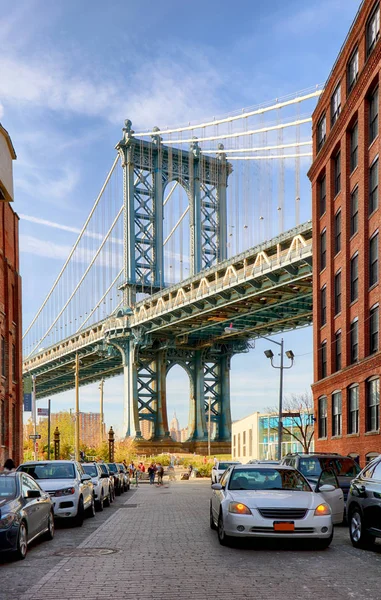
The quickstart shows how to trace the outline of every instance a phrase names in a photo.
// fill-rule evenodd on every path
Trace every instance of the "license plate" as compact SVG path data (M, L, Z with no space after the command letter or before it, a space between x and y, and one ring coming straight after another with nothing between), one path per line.
M295 527L294 522L276 522L276 521L273 523L274 531L288 531L286 532L294 531L295 529Z

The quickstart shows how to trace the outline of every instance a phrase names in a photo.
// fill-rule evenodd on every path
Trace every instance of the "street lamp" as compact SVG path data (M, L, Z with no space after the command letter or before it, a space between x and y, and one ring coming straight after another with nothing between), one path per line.
M280 366L274 365L273 361L274 355L271 350L265 350L264 353L267 358L271 360L271 366L280 370L279 395L279 406L278 429L278 460L281 460L282 450L282 409L283 387L283 369L289 369L293 366L294 358L294 353L290 350L286 351L286 356L291 360L291 364L285 368L284 363L284 341L282 337L281 342L276 341L263 336L260 336L265 339L280 346Z

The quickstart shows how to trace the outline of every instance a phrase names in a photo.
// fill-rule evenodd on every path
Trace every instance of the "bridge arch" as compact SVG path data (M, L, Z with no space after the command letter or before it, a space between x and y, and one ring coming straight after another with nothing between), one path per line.
M167 405L168 425L171 437L174 437L174 433L171 429L171 423L175 414L180 424L180 433L178 441L185 441L189 436L189 424L190 402L194 389L192 373L187 364L183 361L176 361L168 365L166 373L166 399ZM186 429L185 437L180 435L182 429Z
M189 187L184 180L178 177L174 177L166 182L163 195L163 234L164 256L164 279L166 284L170 284L177 283L190 276L191 272L191 243L190 228L191 200Z

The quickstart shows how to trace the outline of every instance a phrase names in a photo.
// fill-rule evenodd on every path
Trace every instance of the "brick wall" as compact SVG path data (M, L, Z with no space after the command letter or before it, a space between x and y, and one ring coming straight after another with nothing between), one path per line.
M362 465L368 452L381 452L381 437L378 433L366 433L366 380L374 376L381 375L381 352L369 355L369 310L380 301L380 274L377 283L369 290L369 238L381 228L381 194L379 190L378 207L369 217L368 210L369 180L369 167L380 152L380 134L369 146L369 93L378 85L381 67L381 44L379 39L368 58L366 51L366 24L375 7L379 2L365 0L332 71L313 116L313 144L314 160L309 173L312 186L313 214L314 289L313 293L314 355L314 381L313 390L316 419L319 397L327 396L328 419L327 438L314 440L316 450L358 454ZM347 434L347 407L348 386L359 383L359 433L352 435ZM333 391L342 391L342 432L340 436L332 437L332 395ZM352 303L350 296L350 259L358 252L359 291L358 299ZM358 185L358 232L352 236L350 230L350 194ZM357 46L359 62L358 80L348 93L348 61ZM358 121L358 164L352 173L350 163L350 130ZM358 318L358 361L351 365L350 350L350 324ZM331 127L331 97L339 82L341 93L341 112L336 122ZM317 125L323 114L326 114L327 138L319 153L317 146ZM341 191L335 195L334 184L334 157L340 149L341 155ZM335 316L334 277L341 270L341 311ZM341 211L341 252L335 253L334 220L337 211ZM336 373L335 354L335 333L341 331L342 348L341 353L342 369ZM322 230L326 230L327 248L327 267L321 270L320 257L320 242ZM326 211L320 215L319 182L324 173L326 177ZM326 285L327 310L326 325L321 321L321 288ZM323 378L321 366L321 346L324 341L327 345L327 375ZM381 90L379 96L379 124L381 121ZM380 231L378 253L381 248L381 235Z

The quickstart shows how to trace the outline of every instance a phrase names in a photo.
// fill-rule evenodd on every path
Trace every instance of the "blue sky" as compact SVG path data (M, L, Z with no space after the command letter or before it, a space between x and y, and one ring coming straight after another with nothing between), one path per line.
M360 4L359 0L275 0L270 4L262 0L240 1L234 4L225 0L195 1L188 5L171 0L138 2L129 0L80 2L72 0L49 2L28 0L15 3L0 0L2 18L0 24L0 120L11 135L18 157L14 166L15 184L15 209L19 214L80 228L89 211L115 156L114 145L120 138L124 118L130 118L136 128L163 127L224 114L292 93L325 81ZM22 219L20 223L21 264L24 326L28 324L43 300L76 238L75 234ZM260 340L249 354L235 357L232 362L232 416L236 419L277 402L277 374L262 355L267 344ZM292 348L296 356L295 366L285 376L285 394L307 390L312 382L312 330L285 334L286 346ZM178 369L172 371L168 380L168 410L170 419L175 409L183 427L187 422L188 400L184 390L187 376ZM122 414L122 385L119 378L105 383L106 421L118 428ZM98 386L81 389L81 402L84 410L98 410ZM73 394L53 397L53 410L71 408L74 403Z

